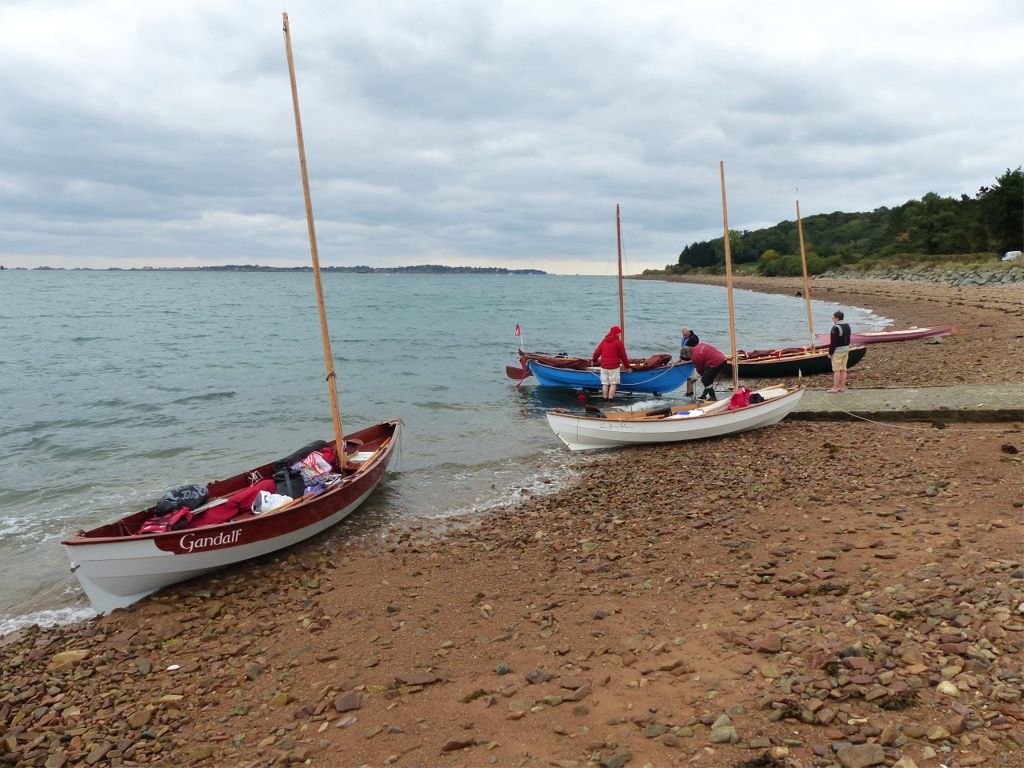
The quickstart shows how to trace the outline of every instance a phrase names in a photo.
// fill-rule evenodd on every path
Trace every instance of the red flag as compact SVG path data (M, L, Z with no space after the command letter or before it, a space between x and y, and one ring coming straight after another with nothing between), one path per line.
M515 328L515 334L517 337L521 337L522 335L521 329L519 324L517 324Z

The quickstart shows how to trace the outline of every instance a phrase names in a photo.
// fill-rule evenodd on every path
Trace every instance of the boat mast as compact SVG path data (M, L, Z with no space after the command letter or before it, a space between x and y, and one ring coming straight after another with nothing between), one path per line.
M288 14L283 12L283 29L290 79L298 148L313 271L317 298L326 369L326 379L329 389L335 438L336 452L341 467L346 468L347 462L342 425L338 405L337 386L323 294L306 160L289 26Z
M621 338L624 345L625 341L624 306L623 293L622 245L621 236L620 211L618 203L616 206L616 219L618 250L618 285L619 307L620 318Z
M725 178L724 171L724 161L720 161L720 170L722 197L725 254L726 276L728 300L733 386L733 392L738 391L738 366L733 295L731 251L727 211Z
M796 205L799 239L804 285L804 294L806 302L808 327L811 341L811 350L813 351L817 342L814 332L811 300L810 296L808 272L803 231L800 210L799 200L797 198Z

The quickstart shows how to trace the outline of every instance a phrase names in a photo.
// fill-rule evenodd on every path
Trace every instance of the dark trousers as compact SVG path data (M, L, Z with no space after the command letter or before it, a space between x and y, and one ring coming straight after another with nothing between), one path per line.
M716 378L730 363L727 360L726 362L716 367L705 369L701 376L701 382L706 389L709 388L713 389L714 382Z

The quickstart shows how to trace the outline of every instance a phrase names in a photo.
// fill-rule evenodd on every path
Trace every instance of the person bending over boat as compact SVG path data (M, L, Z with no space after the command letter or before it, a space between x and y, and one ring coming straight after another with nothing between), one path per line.
M620 326L613 326L605 337L595 350L592 359L592 364L597 365L600 359L602 391L605 400L614 398L617 387L620 381L620 364L629 369L630 363L623 343L620 338L621 330Z
M705 388L700 398L710 401L717 400L714 388L714 380L728 364L728 359L721 351L706 343L699 343L692 347L682 347L681 352L681 360L693 362L696 371L701 377L701 381Z
M851 329L849 324L844 323L844 312L837 310L833 316L834 323L830 331L829 356L832 364L833 376L833 387L826 392L831 393L839 393L845 391L846 387L848 374L847 365L851 339Z

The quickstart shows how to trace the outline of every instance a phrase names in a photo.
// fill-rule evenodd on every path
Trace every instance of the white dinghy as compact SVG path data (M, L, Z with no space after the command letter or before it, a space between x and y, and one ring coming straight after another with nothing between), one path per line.
M779 422L797 406L803 394L803 388L788 388L780 386L757 391L765 401L728 411L729 401L724 400L697 407L678 406L645 412L615 412L604 414L577 414L556 410L547 413L548 422L555 434L570 450L575 451L712 438L760 428Z

